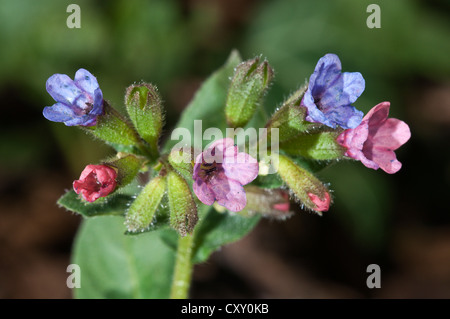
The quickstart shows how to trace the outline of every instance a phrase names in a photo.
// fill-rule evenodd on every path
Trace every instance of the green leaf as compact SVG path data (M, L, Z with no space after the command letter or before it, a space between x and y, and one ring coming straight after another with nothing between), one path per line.
M194 147L194 120L202 120L202 130L212 127L216 127L222 130L223 135L225 132L226 124L224 108L226 100L230 79L234 73L234 69L241 61L241 57L237 51L232 51L226 63L205 81L183 113L176 127L188 129L191 134L191 140L185 142L190 142ZM164 151L169 151L180 140L176 140L169 139L164 147ZM212 142L207 140L203 141L202 136L199 137L202 143L196 142L203 147Z
M159 231L142 234L138 236L127 236L123 234L125 230L122 217L113 216L94 218L84 220L75 240L72 263L79 265L81 270L81 288L74 288L74 294L76 298L96 299L103 298L169 298L175 255L173 250L162 243L159 235Z
M70 190L63 195L57 202L61 206L69 210L82 215L85 217L99 216L102 215L123 215L133 199L131 195L119 194L113 195L107 198L102 198L92 203L87 202L80 199L78 195L72 190Z
M238 240L250 232L255 227L261 216L245 217L230 212L220 213L211 207L203 217L196 229L194 241L193 262L196 263L200 263L206 261L212 252L224 245Z

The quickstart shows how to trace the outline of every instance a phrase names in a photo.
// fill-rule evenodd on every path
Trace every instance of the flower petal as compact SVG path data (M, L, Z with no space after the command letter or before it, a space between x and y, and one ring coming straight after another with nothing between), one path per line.
M239 182L232 179L226 177L225 174L216 174L210 181L210 186L215 195L215 197L219 205L226 207L229 211L236 212L241 211L246 205L246 197L245 190Z
M90 114L95 115L99 115L103 114L103 96L102 92L100 88L97 88L94 92L94 103L93 108L90 113Z
M206 205L211 205L214 203L215 199L214 193L212 192L206 183L201 180L203 179L198 178L194 179L193 188L193 190L196 195L201 202Z
M219 163L223 163L224 152L228 149L231 148L229 151L233 151L234 144L234 140L230 138L224 138L226 139L221 139L211 143L203 153L203 161L206 163L212 163L214 162Z
M395 173L401 169L402 165L396 158L394 151L387 149L379 147L375 147L372 154L372 158L373 162L377 163L380 168L387 173L391 174Z
M345 95L348 102L348 104L355 102L357 99L363 92L365 88L365 81L361 73L357 72L344 72L343 75L343 90Z
M59 102L67 105L71 105L76 98L83 93L81 89L75 85L74 81L64 74L54 74L47 80L46 85L47 92L49 93L56 102Z
M82 68L76 72L74 79L75 84L81 89L86 92L93 96L95 91L99 88L99 85L97 80L95 76L94 76L88 71Z
M344 105L346 106L333 107L327 108L323 110L326 120L323 124L334 128L338 125L345 129L356 128L360 124L362 120L364 115L362 111L357 110L357 109L350 105Z
M44 108L43 112L43 116L47 119L51 121L58 122L64 122L69 120L76 116L72 108L62 103L57 103L52 106L48 106Z
M243 152L239 152L234 156L226 156L222 166L227 177L239 182L241 185L245 185L253 181L258 175L259 169L259 165L256 159L255 159L248 154Z
M408 125L404 122L400 120L393 118L389 118L380 127L372 138L374 144L378 147L382 147L387 148L393 150L397 149L408 141L411 136L411 133Z
M327 54L321 58L320 58L315 68L314 73L310 76L309 87L313 96L316 98L321 98L325 90L334 84L341 76L341 63L337 55L333 54Z

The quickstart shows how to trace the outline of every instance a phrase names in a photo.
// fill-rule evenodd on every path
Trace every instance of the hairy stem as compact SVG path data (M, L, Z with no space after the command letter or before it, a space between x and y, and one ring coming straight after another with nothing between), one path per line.
M193 264L192 263L192 255L194 238L194 234L187 234L185 237L180 236L178 241L178 245L175 266L174 275L172 283L170 299L184 299L188 298L189 289L190 287Z

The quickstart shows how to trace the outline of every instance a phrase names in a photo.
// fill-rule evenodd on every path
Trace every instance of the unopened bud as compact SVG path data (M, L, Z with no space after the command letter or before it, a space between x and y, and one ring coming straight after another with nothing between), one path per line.
M235 128L245 126L253 116L259 104L273 77L273 71L267 61L263 61L260 65L260 58L258 57L251 60L245 61L237 66L229 88L225 109L226 118L229 125Z
M260 214L265 217L279 219L283 220L291 216L293 212L290 209L289 195L287 191L280 189L265 189L255 186L250 185L244 187L247 198L247 204L243 211L239 212L241 214L245 214L249 215Z
M140 232L150 227L165 192L166 186L166 176L157 176L150 181L143 189L131 205L126 214L125 224L129 232Z
M153 85L145 83L137 85L132 85L127 88L125 99L125 104L130 118L139 135L147 142L150 148L151 157L157 158L158 154L158 143L163 124L164 117L161 99L157 90Z
M142 157L126 153L119 152L116 156L102 163L109 165L117 170L117 178L118 188L124 187L134 180L137 175L144 164L146 160Z
M168 194L170 213L170 225L182 236L192 232L198 220L197 207L194 201L190 188L184 178L174 171L169 171L167 177Z
M81 174L79 180L75 180L73 183L73 187L75 192L83 197L83 199L89 202L93 202L101 197L105 197L115 191L117 184L116 177L117 179L117 171L113 168L107 165L87 165Z
M331 197L327 188L324 184L311 173L297 165L293 160L286 156L279 154L278 173L281 178L293 192L298 200L299 200L308 208L320 214L324 211L328 211L331 201Z
M193 168L194 159L193 158L193 148L188 152L183 151L183 149L173 149L171 153L169 154L168 159L169 162L172 167L187 180L192 180Z
M101 197L105 197L113 193L117 190L127 185L135 178L143 164L144 160L140 157L129 154L118 153L117 157L108 160L99 165L87 165L81 174L80 179L73 182L73 186L74 190L77 194L81 194L82 197L89 202L93 202Z
M99 115L96 120L96 125L92 126L80 126L80 128L111 145L117 149L124 150L138 154L143 154L141 147L142 140L136 133L131 124L124 116L105 101L103 103L104 109L103 114Z

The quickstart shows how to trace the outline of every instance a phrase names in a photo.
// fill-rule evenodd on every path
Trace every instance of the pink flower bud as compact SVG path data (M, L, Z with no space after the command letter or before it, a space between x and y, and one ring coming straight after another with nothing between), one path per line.
M319 212L323 212L328 211L330 205L331 199L331 198L328 192L325 192L324 194L324 198L318 198L320 197L312 193L308 193L308 196L310 199L316 206L315 210Z
M84 199L89 202L93 202L100 197L105 197L114 191L116 187L117 181L116 183L117 174L116 170L109 166L105 165L87 165L80 175L80 179L73 182L73 186L74 190L77 194L81 194Z
M272 206L273 209L276 210L283 212L289 212L290 210L290 206L289 197L288 193L282 190L278 190L280 191L280 195L284 200L284 201L277 203Z

